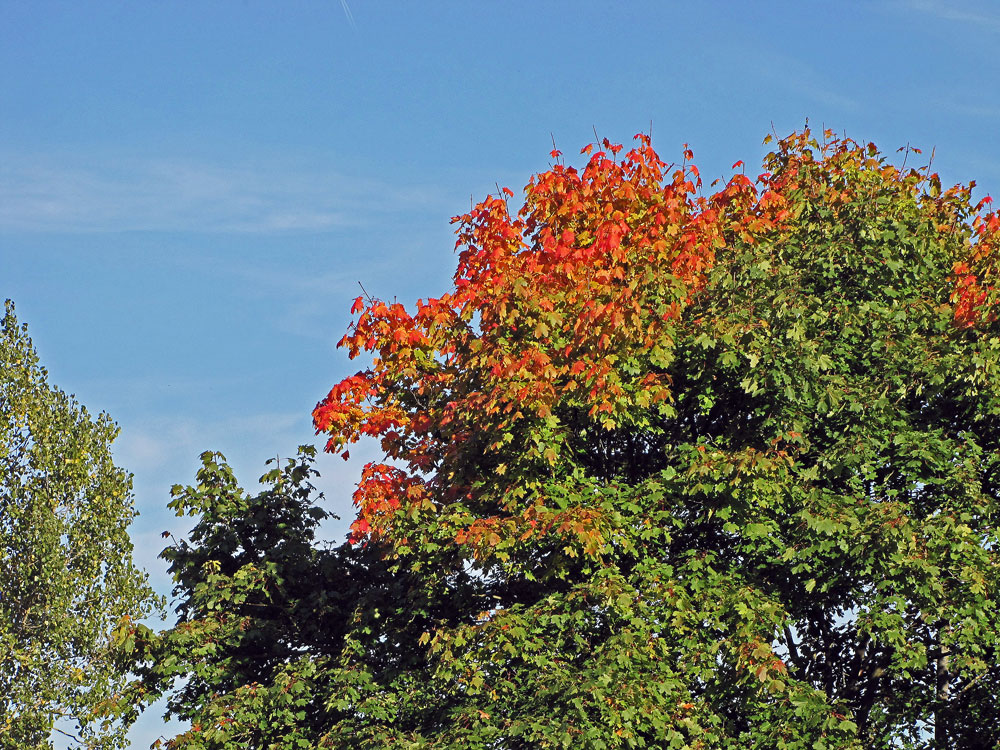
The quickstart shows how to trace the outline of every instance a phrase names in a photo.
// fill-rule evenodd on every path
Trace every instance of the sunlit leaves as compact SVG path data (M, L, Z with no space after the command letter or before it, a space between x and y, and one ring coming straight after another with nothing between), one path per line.
M134 516L129 475L113 463L110 446L119 431L106 413L95 418L71 396L49 385L25 327L17 322L12 302L7 301L0 331L0 748L49 748L55 726L71 747L122 748L132 711L122 712L114 701L128 679L122 665L124 653L133 649L136 623L156 605L156 598L133 562L127 529Z

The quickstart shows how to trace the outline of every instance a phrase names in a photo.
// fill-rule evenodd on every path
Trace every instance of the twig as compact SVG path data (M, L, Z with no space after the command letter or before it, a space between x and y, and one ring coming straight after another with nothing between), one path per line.
M369 304L373 304L374 300L370 294L367 291L363 285L362 282L358 281L359 286L362 290L365 296L367 297Z

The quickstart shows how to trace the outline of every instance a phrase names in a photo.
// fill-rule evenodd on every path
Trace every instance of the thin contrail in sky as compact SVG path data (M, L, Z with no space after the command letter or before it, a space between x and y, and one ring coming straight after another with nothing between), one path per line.
M347 0L340 0L343 9L349 23L353 30L356 31L356 25L354 20L353 15L348 4Z

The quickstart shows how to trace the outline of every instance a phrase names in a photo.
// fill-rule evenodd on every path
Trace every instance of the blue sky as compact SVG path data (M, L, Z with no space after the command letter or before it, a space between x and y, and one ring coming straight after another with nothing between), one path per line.
M137 556L162 592L170 587L157 557L160 531L185 527L165 509L170 485L192 480L201 450L222 450L248 485L262 473L264 459L314 440L308 413L334 382L359 368L333 346L344 331L359 281L374 295L408 302L444 291L454 264L451 217L500 185L519 190L531 174L547 167L552 140L570 155L598 135L622 142L651 127L654 145L669 161L689 142L704 177L724 176L736 159L759 165L767 132L787 133L809 121L892 151L907 143L935 152L935 166L946 182L977 180L980 194L1000 192L1000 4L985 2L899 0L829 3L661 2L375 2L363 0L122 1L0 0L0 297L13 297L55 384L75 394L93 411L108 411L122 427L115 455L135 476ZM349 495L369 448L345 463L326 456L319 464L329 508L350 517ZM134 747L145 747L162 732L154 711L133 730Z

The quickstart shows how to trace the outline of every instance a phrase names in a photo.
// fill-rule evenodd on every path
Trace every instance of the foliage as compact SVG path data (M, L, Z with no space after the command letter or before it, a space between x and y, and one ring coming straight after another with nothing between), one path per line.
M334 719L324 684L350 633L362 622L370 623L405 599L405 588L374 547L345 544L335 548L315 543L317 526L330 515L315 505L320 499L311 483L315 448L302 446L296 458L280 462L259 479L266 489L252 497L241 489L221 454L204 452L195 487L173 487L170 508L199 518L187 540L174 540L163 552L177 586L179 623L169 630L155 635L145 627L137 628L136 659L141 679L134 684L129 700L138 704L169 692L168 712L192 723L189 731L172 741L171 747L313 747ZM180 678L183 686L171 689Z
M1000 216L971 203L971 185L943 190L935 173L892 165L874 146L804 131L779 140L756 181L740 172L708 196L686 147L681 165L664 165L643 135L627 154L606 140L581 171L561 161L531 180L516 216L508 209L509 189L456 218L460 253L453 290L408 312L401 304L357 298L354 324L342 343L352 357L372 354L372 366L338 383L313 413L334 454L366 436L379 440L386 459L362 470L349 542L334 551L314 548L304 464L293 462L258 498L245 498L226 469L207 456L199 487L177 492L174 503L201 516L193 541L168 548L183 603L181 625L147 641L145 690L167 691L167 675L192 677L174 699L176 711L196 722L174 747L541 748L976 748L1000 746L1000 588L1000 325L995 314ZM295 519L272 526L269 514L276 503ZM256 540L271 533L275 555Z
M127 528L134 516L129 475L113 464L109 446L119 431L105 413L94 420L74 398L50 386L24 326L18 324L11 301L7 301L0 342L0 748L50 748L54 724L64 735L62 745L102 748L123 747L125 726L104 709L127 680L121 642L134 620L148 615L155 601L145 577L133 564Z

